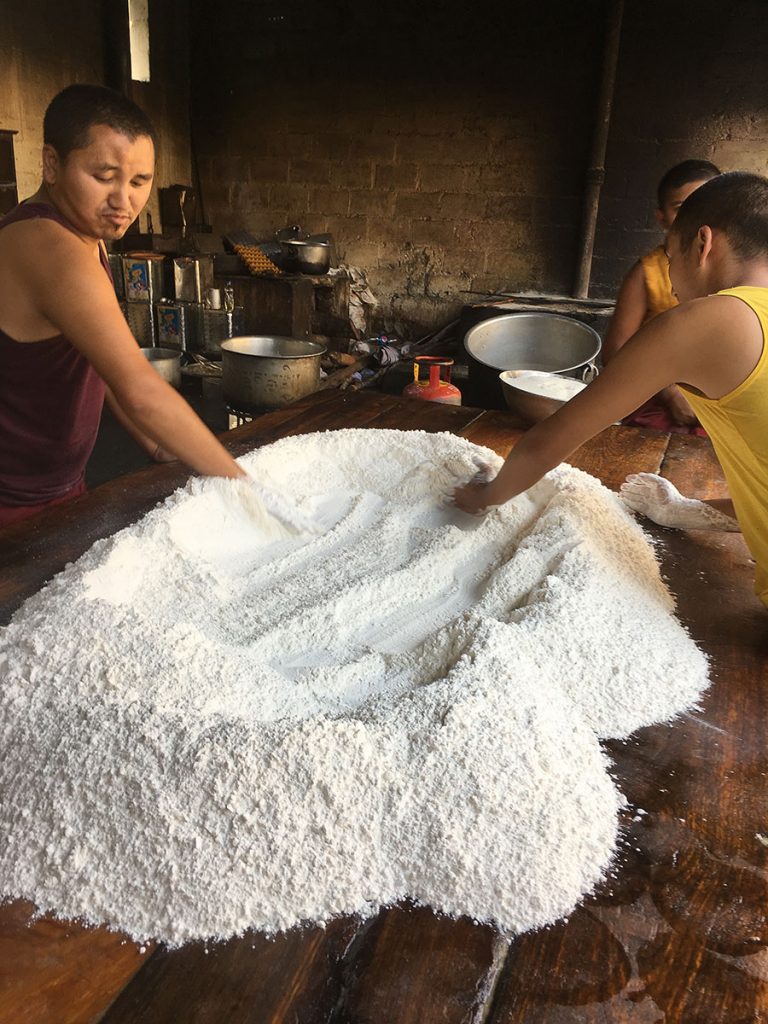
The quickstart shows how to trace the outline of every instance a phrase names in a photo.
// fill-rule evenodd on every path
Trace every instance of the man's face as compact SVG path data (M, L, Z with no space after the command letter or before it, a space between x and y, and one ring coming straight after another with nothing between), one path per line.
M46 184L60 209L78 231L90 238L108 240L120 239L145 206L149 197L153 178L155 155L152 140L147 136L140 136L133 140L105 125L91 126L87 147L72 150L63 162L52 149L44 160L44 176Z
M685 199L709 179L704 179L691 182L669 192L663 207L656 210L656 219L664 231L668 231L675 219L678 211Z

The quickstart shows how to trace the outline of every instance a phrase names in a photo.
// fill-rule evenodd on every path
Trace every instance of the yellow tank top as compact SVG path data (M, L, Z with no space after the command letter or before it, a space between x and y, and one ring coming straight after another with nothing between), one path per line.
M737 287L717 293L738 297L757 314L763 333L763 349L756 367L740 385L719 400L712 400L684 388L686 397L709 435L725 474L736 513L746 542L757 564L755 590L764 604L768 607L768 343L768 288L752 287Z
M659 314L677 305L677 300L673 294L671 282L669 275L669 262L663 245L660 245L639 260L643 271L648 303L645 319L646 322Z

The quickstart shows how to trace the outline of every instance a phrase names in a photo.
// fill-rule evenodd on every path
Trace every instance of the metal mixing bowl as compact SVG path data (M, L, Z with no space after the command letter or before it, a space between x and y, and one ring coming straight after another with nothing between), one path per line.
M298 239L280 240L280 248L289 260L285 267L286 271L292 269L291 263L295 264L295 269L302 273L310 275L322 275L327 273L330 267L330 245L326 242L317 242Z
M521 379L516 375L519 371L507 370L500 373L499 378L506 403L509 409L523 422L527 425L534 425L551 415L564 405L570 399L560 399L549 396L536 394L515 385L515 381Z
M519 312L481 321L466 333L465 347L470 356L485 366L500 370L535 370L553 372L584 379L584 374L592 367L600 352L601 339L595 330L580 321L556 314L541 312Z
M152 347L142 347L141 352L163 379L176 388L181 388L181 380L180 352L176 349Z

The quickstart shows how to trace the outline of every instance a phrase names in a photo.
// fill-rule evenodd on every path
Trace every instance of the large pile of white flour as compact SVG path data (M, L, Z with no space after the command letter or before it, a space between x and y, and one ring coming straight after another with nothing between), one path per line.
M22 607L0 638L0 835L0 893L31 899L41 909L177 944L196 937L225 937L253 926L270 932L344 913L368 914L406 895L453 915L465 914L519 932L566 915L605 872L615 851L620 798L598 737L620 737L693 706L706 684L706 661L672 616L672 605L647 540L614 496L588 475L563 466L520 498L478 520L438 503L436 495L473 474L478 453L497 466L497 456L449 434L351 430L285 439L242 460L254 477L287 493L321 528L315 537L288 535L256 512L245 485L196 479L135 525L95 546Z

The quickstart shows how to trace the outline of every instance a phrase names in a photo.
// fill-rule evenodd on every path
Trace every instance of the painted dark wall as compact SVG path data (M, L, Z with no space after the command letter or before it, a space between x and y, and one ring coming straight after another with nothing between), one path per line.
M610 295L636 257L656 245L660 239L653 215L657 182L669 167L687 158L711 159L722 171L744 169L768 175L768 6L761 0L698 0L694 3L627 0L621 53L593 266L593 294Z

